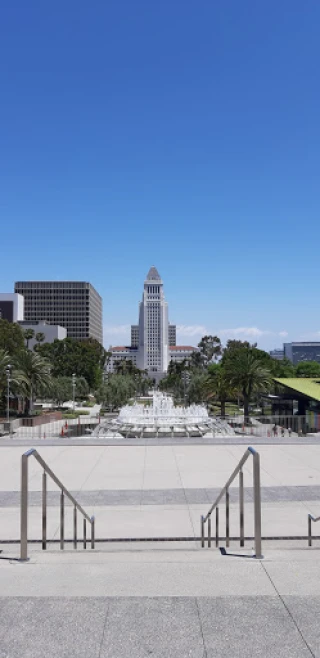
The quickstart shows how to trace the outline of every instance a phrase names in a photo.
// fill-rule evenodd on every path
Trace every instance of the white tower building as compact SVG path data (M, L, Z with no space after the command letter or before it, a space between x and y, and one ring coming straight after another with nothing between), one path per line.
M151 373L163 373L167 371L168 365L168 306L165 300L163 288L163 282L156 268L151 267L144 283L144 287L143 298L139 308L139 346L138 367Z
M188 360L197 348L190 346L176 346L176 326L168 323L168 306L164 296L163 283L157 269L153 266L149 271L144 286L142 301L139 306L139 324L131 326L131 346L110 346L111 357L106 367L107 372L115 372L119 363L123 361L130 361L137 367L148 372L149 377L157 382L167 373L169 361L181 362Z

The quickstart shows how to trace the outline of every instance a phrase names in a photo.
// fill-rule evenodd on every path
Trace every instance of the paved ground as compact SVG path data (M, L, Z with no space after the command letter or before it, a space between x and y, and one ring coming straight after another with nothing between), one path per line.
M46 432L46 438L43 437L45 433L36 428L33 437L30 433L27 437L22 431L19 435L0 437L0 446L5 447L20 446L18 447L30 446L31 440L33 446L85 446L83 445L92 446L144 446L149 447L153 446L192 445L198 446L203 445L241 445L245 446L252 445L320 445L320 434L311 434L301 437L295 435L283 437L272 437L251 435L235 435L228 437L217 436L212 438L204 437L150 438L137 439L127 438L106 438L102 439L93 435L89 434L79 437L63 437L58 436L61 430L61 421L59 421L59 431L55 437L49 436Z
M238 462L244 451L243 441L223 445L173 442L169 445L106 444L42 443L38 450L54 471L91 514L95 513L97 536L101 539L187 537L190 541L163 543L97 543L95 551L71 550L69 543L61 554L58 543L49 543L47 552L40 551L37 544L30 544L30 559L26 564L17 561L19 545L9 543L19 537L20 457L25 448L14 440L0 443L0 602L0 658L86 657L99 658L187 658L291 658L320 657L320 633L318 621L320 610L320 540L309 550L304 542L263 542L264 560L253 558L253 541L248 539L244 550L233 542L229 552L199 548L199 515L206 511ZM269 537L306 535L307 512L320 513L320 445L316 442L300 443L290 445L277 441L277 445L260 444L263 515L263 534ZM41 468L31 457L29 461L29 537L39 539L41 535ZM56 487L50 484L48 495L48 539L57 540L59 536L59 499ZM246 536L252 536L253 520L252 487L252 463L248 461L245 470L246 493L245 524ZM231 489L231 535L239 530L238 489L236 484ZM72 539L72 507L66 507L66 537ZM221 506L221 535L224 531L224 510Z
M81 656L118 658L154 656L158 658L219 657L305 658L320 655L320 633L318 621L320 610L319 582L320 568L316 553L312 549L306 558L304 552L271 551L264 561L221 555L215 551L155 551L82 554L38 554L28 565L0 559L0 577L2 596L0 600L0 656L11 658L52 658L58 655L70 658Z

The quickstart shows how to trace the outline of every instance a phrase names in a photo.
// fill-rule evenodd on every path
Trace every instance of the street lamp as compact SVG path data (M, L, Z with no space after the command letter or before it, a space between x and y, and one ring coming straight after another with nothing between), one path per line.
M73 412L75 409L75 398L76 380L76 375L74 372L72 375L72 385L73 403Z
M10 420L10 375L11 367L9 364L6 369L7 387L7 421L9 424Z

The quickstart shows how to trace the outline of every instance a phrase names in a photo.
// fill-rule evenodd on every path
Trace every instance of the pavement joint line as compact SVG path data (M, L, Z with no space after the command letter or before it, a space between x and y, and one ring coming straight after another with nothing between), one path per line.
M146 468L147 450L147 446L145 446L144 449L143 471L142 474L142 483L140 493L140 507L142 504L144 493L144 488L145 478Z
M195 535L195 531L193 523L192 514L191 515L190 505L187 499L187 497L180 470L178 461L176 453L173 445L171 448L174 458L179 478L183 492L184 497L186 505L188 510L188 514L191 527L193 530L194 537Z
M287 613L291 619L299 634L307 649L309 650L310 654L313 658L317 658L316 654L312 650L306 639L303 634L296 620L276 586L272 578L267 569L265 564L261 560L260 563L263 570L268 578L275 591Z

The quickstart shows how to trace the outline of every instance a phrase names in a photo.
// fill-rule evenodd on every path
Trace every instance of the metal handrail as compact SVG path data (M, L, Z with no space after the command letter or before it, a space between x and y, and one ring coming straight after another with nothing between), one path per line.
M308 545L311 546L312 546L312 522L317 522L320 520L320 516L318 517L314 517L313 515L309 514L308 515Z
M262 555L261 524L261 495L260 472L260 457L258 452L252 447L248 447L242 458L206 515L201 517L201 546L205 547L205 524L208 523L208 532L207 541L208 547L211 547L211 516L213 511L216 510L216 537L215 541L217 548L219 545L219 503L225 494L226 498L226 546L229 547L230 539L230 500L229 487L239 473L239 492L240 514L240 546L244 547L244 484L243 467L249 457L253 456L253 478L254 500L254 526L255 548L255 557L261 559Z
M90 517L45 462L36 449L32 448L22 455L21 472L21 505L20 512L21 516L20 521L20 560L28 560L28 459L32 455L44 469L42 477L42 548L46 551L47 543L47 473L55 483L61 489L60 500L60 549L64 550L64 497L66 496L72 503L74 507L73 518L73 528L74 532L73 541L74 548L77 548L77 510L83 515L83 545L85 550L87 542L86 533L86 522L88 521L91 525L91 548L94 549L95 543L95 516Z

